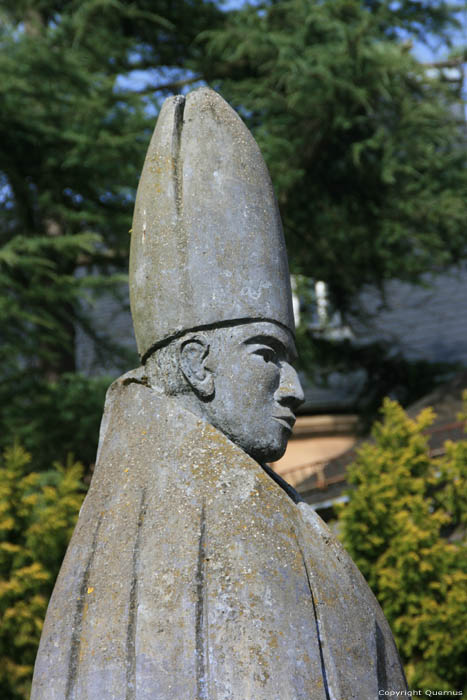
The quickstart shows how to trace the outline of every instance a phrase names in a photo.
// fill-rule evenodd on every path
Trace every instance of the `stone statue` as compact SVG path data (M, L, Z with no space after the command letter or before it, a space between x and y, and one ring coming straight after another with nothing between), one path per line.
M375 700L380 691L406 689L404 675L388 624L361 574L319 517L266 463L282 456L294 422L294 411L304 397L292 363L296 353L288 267L279 214L267 170L256 143L239 117L216 92L204 88L165 101L148 151L137 196L130 257L130 290L133 317L142 366L118 379L109 389L102 424L96 470L50 602L35 668L32 700Z

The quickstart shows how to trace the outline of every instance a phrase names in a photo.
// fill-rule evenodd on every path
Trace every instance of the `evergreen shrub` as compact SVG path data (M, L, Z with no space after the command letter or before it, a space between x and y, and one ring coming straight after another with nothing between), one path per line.
M426 409L414 420L409 418L398 403L386 399L382 410L383 418L373 427L372 440L361 447L354 462L348 470L349 500L341 512L340 529L345 546L371 586L392 628L407 675L411 689L467 690L467 551L465 534L467 518L467 440L445 443L445 454L437 459L430 456L427 431L434 419L433 410Z
M31 470L31 455L18 444L5 450L1 466L2 478L0 482L0 697L4 700L28 700L33 667L48 602L84 496L84 487L82 482L83 466L70 457L65 466L55 462L48 471L38 472Z

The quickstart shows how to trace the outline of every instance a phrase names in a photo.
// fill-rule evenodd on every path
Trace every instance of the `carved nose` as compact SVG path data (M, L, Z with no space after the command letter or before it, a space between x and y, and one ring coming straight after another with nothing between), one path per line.
M276 393L276 400L282 405L295 409L303 403L304 399L304 394L299 377L295 369L289 363L283 363L281 370L281 377L280 384Z

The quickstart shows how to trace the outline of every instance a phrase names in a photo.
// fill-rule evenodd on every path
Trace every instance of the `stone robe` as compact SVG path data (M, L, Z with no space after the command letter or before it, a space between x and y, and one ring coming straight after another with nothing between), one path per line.
M136 371L117 380L109 390L103 420L97 466L49 606L35 668L31 700L377 700L379 690L405 690L406 683L392 635L380 607L357 568L323 522L283 481L273 476L217 430L182 407L179 400L159 395Z

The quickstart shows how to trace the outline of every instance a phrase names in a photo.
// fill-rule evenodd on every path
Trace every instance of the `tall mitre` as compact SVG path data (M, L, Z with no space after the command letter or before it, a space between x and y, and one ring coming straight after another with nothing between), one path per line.
M278 207L267 168L257 144L241 119L220 95L208 88L201 88L183 96L170 97L164 102L147 154L137 194L132 232L130 260L130 300L139 354L143 360L154 350L185 331L248 320L273 321L294 331L294 324L287 257Z

